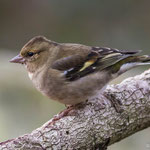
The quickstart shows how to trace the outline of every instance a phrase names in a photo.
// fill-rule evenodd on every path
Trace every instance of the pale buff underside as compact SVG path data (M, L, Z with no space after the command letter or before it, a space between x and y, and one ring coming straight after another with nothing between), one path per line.
M52 73L47 73L47 76L43 76L43 75L45 71L41 70L43 71L38 71L38 74L34 73L35 74L29 73L29 77L33 82L33 83L37 89L50 98L50 99L58 101L61 103L70 105L74 105L81 102L85 101L89 98L101 91L103 88L108 82L111 77L108 73L107 75L102 72L98 72L81 78L75 81L70 82L65 80L62 76L61 81L60 79L60 75L57 81L57 76L55 76L55 80L53 80L54 76L53 78Z

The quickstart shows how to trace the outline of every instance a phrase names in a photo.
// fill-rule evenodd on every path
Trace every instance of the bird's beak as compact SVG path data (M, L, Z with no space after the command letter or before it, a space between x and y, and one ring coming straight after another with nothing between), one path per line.
M15 63L19 63L24 64L25 62L25 60L20 54L16 56L10 60L10 62Z

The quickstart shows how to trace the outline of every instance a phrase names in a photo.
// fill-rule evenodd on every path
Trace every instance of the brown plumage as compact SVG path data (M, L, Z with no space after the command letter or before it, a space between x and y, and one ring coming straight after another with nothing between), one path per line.
M21 63L24 64L27 69L29 76L36 88L51 99L56 100L62 103L72 105L85 101L88 98L92 96L103 89L109 81L128 70L138 65L146 64L150 59L150 57L146 55L142 56L136 56L134 55L140 51L123 51L115 49L99 47L93 47L80 44L61 43L57 43L49 40L42 36L38 36L30 40L21 50L20 54L11 60L11 62Z

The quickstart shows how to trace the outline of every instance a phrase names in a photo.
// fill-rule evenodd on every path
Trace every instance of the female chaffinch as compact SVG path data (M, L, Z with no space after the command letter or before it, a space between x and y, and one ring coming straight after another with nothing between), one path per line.
M101 91L107 86L108 82L117 77L128 70L134 67L141 65L150 64L150 56L146 55L139 56L134 55L140 51L127 51L109 48L103 47L93 47L80 44L63 43L59 43L49 40L42 36L38 36L31 39L21 50L20 54L10 60L10 62L19 63L23 64L26 68L28 72L29 77L32 81L36 88L51 99L55 100L67 105L74 105L84 101L95 94L99 91Z

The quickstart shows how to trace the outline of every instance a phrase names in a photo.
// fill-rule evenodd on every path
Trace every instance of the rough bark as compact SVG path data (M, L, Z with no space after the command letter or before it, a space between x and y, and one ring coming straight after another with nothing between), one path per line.
M86 102L75 107L70 109L65 110L39 128L33 131L32 133L21 136L15 139L10 140L0 143L0 149L3 150L66 150L82 149L83 150L106 149L107 145L110 145L125 138L138 131L146 128L150 126L150 69L140 75L126 79L121 83L117 85L112 85L107 87L103 94L97 95Z

